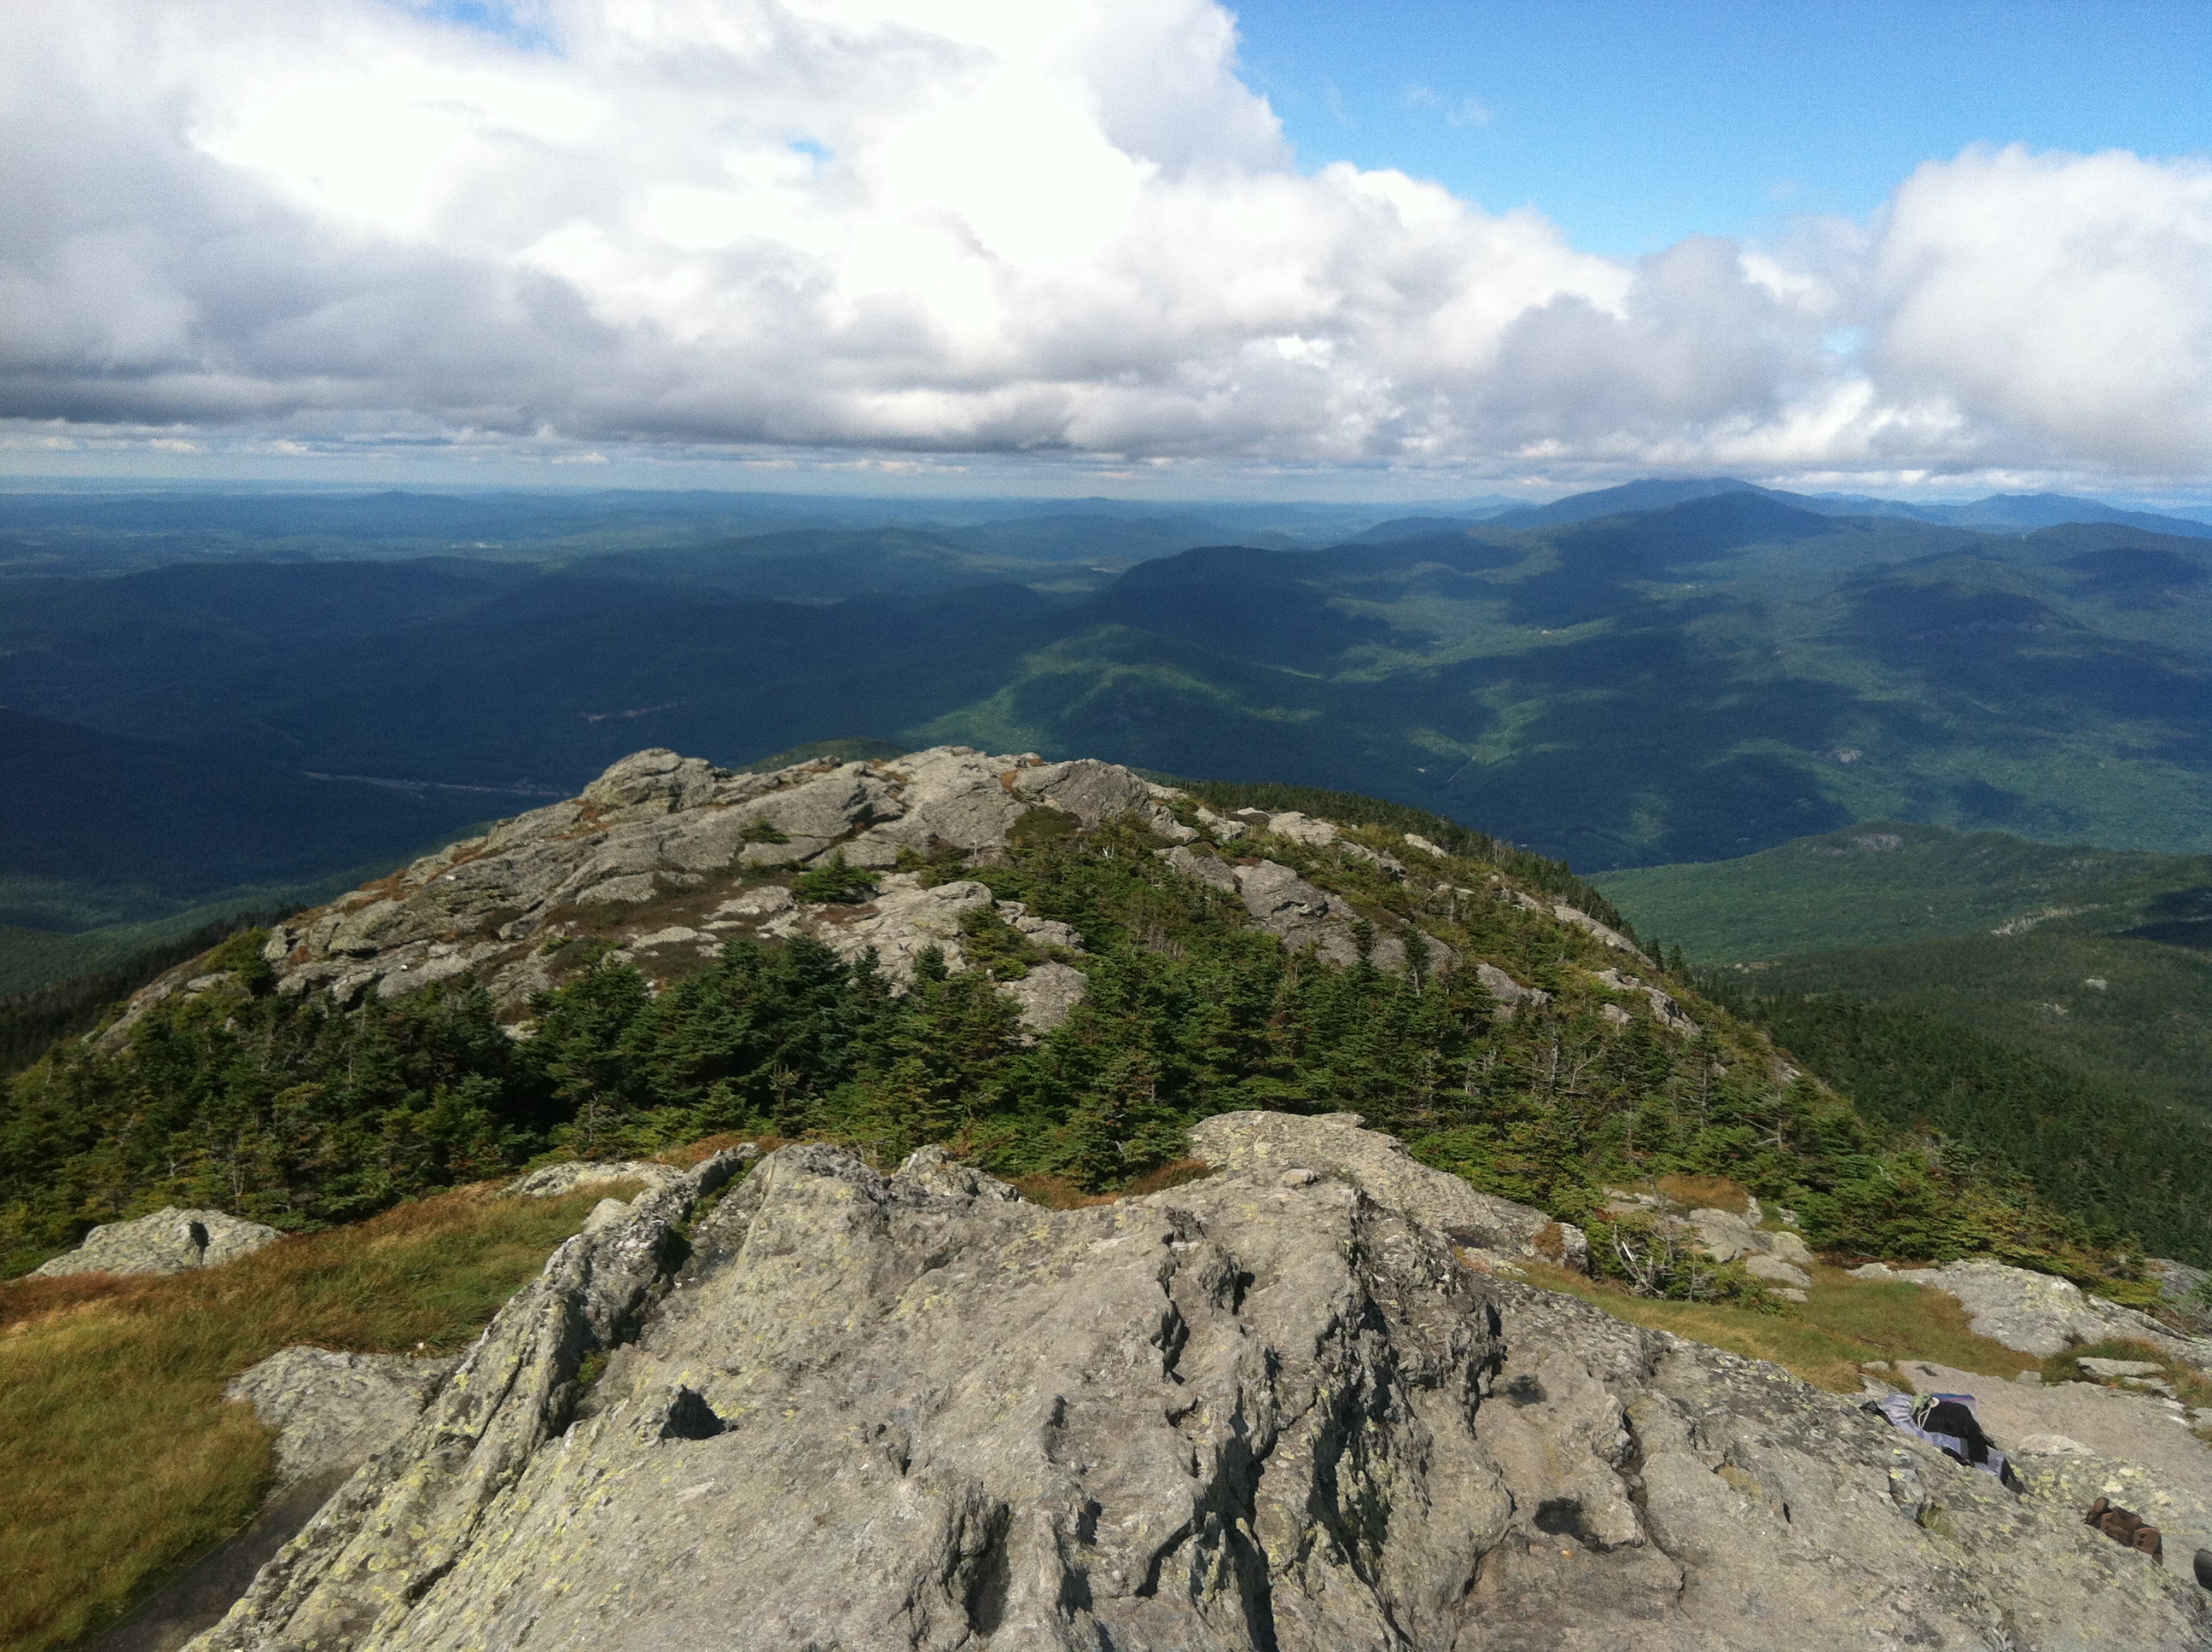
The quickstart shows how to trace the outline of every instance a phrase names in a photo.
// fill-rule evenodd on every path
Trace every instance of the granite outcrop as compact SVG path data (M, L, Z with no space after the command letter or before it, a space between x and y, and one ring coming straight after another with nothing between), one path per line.
M126 1274L167 1274L223 1265L261 1248L283 1236L278 1230L211 1209L185 1209L167 1206L147 1217L91 1228L76 1248L52 1258L32 1272L35 1278L93 1272Z
M766 774L738 773L663 750L641 751L613 765L576 799L531 811L272 928L264 955L276 991L356 1005L373 993L387 1001L468 974L486 985L516 1036L527 1036L532 998L565 980L581 957L634 964L662 987L712 964L732 939L815 940L850 962L872 955L895 991L906 991L927 954L957 972L986 956L1027 1036L1049 1033L1087 994L1087 942L1075 926L1003 898L971 875L1024 833L1063 834L1127 818L1146 829L1175 870L1222 893L1287 947L1344 966L1364 957L1388 971L1423 974L1473 965L1504 1008L1550 1000L1487 960L1464 960L1434 934L1317 885L1311 864L1366 863L1395 879L1425 871L1329 822L1294 811L1221 813L1120 765L943 746L884 760L809 762ZM118 1049L145 1009L174 994L198 994L228 978L190 965L144 988L100 1039ZM1626 939L1571 908L1533 898L1497 879L1484 891L1452 888L1455 898L1509 900L1632 951ZM1666 993L1607 970L1599 985L1648 1001L1654 1018L1680 1031L1688 1024ZM842 866L850 886L831 893L805 874ZM1407 843L1418 860L1443 853L1423 839ZM1307 857L1304 872L1267 853Z
M1466 1188L1339 1120L1201 1125L1225 1168L1164 1193L1054 1212L929 1149L890 1175L821 1145L780 1148L728 1188L740 1163L720 1157L639 1199L625 1221L570 1241L503 1312L410 1429L368 1463L261 1575L198 1652L637 1651L686 1644L834 1649L1767 1649L2202 1647L2212 1635L2204 1592L2086 1529L2076 1513L2015 1494L1772 1366L1699 1346L1469 1267L1453 1230Z
M2094 1295L2065 1279L1978 1257L1953 1262L1938 1268L1893 1268L1882 1263L1869 1263L1851 1270L1857 1277L1905 1280L1955 1297L1968 1312L1972 1330L2017 1351L2047 1358L2078 1344L2112 1339L2141 1342L2203 1371L2212 1374L2212 1338L2181 1334L2151 1315Z

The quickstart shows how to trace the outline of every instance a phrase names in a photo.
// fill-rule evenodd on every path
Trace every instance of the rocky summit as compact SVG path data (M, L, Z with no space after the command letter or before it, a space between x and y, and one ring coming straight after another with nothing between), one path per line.
M1055 1212L927 1148L887 1176L829 1145L786 1145L751 1164L731 1152L636 1199L622 1219L569 1241L504 1311L411 1428L371 1460L271 1564L195 1652L659 1651L672 1647L1316 1652L1619 1649L2183 1648L2212 1642L2203 1592L2085 1527L2075 1511L2016 1494L1773 1367L1657 1333L1469 1265L1541 1232L1541 1214L1486 1201L1349 1120L1244 1114L1198 1127L1224 1169L1167 1192Z
M989 856L1038 821L1071 831L1129 817L1171 846L1162 855L1178 872L1237 896L1253 921L1294 949L1342 966L1365 957L1394 971L1407 968L1407 942L1279 862L1256 857L1230 862L1187 846L1200 834L1222 841L1267 835L1404 869L1395 859L1350 839L1335 825L1295 811L1217 813L1120 765L945 746L884 760L805 762L765 774L737 773L664 750L642 750L613 765L578 798L526 813L274 929L265 953L281 992L357 1005L372 992L386 1001L468 973L484 981L514 1020L559 976L558 948L580 935L620 934L616 957L662 979L715 957L730 939L814 938L849 960L872 953L893 981L908 981L921 955L933 948L954 971L965 966L962 921L975 914L997 919L1046 956L1001 988L1033 1033L1056 1027L1085 994L1084 937L971 879L939 880L908 867L934 858ZM185 967L147 989L103 1036L107 1048L121 1048L144 1011L175 994L209 991L224 979ZM761 878L835 865L866 872L866 899L818 898ZM1632 943L1576 908L1510 891L1510 897L1632 953ZM1415 944L1434 968L1457 962L1446 944L1428 936ZM1531 993L1488 964L1484 979L1508 998ZM1606 984L1649 996L1656 990L1610 971Z

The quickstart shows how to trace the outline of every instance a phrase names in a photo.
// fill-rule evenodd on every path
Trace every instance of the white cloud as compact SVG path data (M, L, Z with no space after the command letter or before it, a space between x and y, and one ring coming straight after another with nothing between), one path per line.
M1865 302L1876 333L1871 359L1885 389L1954 405L1994 462L2099 465L2201 476L2212 468L2212 166L2200 160L2162 163L2115 151L2087 156L2033 155L2018 148L1972 150L1950 162L1923 166L1898 191L1875 252Z
M1873 228L1813 222L1771 248L1694 238L1634 266L1578 253L1537 213L1492 216L1405 174L1340 166L1300 173L1267 106L1237 77L1231 18L1200 0L542 0L528 18L556 50L459 27L382 0L15 0L0 43L0 414L32 430L165 428L163 440L228 428L268 441L404 440L595 453L732 445L856 452L1056 452L1304 465L1387 464L1490 471L1755 465L1896 471L2008 465L2196 477L2212 468L2212 180L2191 164L1978 152L1921 169Z

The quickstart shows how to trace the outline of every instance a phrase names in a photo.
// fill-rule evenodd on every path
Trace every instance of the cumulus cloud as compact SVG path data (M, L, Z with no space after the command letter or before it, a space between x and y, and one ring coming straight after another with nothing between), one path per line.
M520 39L457 26L395 0L15 0L0 65L0 417L78 425L250 429L271 440L457 433L588 448L736 444L915 452L1052 451L1304 464L1861 466L2039 465L2195 476L2208 469L2212 179L2191 165L1983 151L1922 168L1871 229L1815 225L1773 248L1695 238L1634 265L1578 253L1536 212L1492 215L1402 173L1297 167L1267 104L1238 78L1233 20L1201 0L538 0Z
M1898 191L1872 258L1864 302L1875 331L1874 373L1892 395L1955 407L1972 445L1996 448L2008 463L2098 465L2203 476L2212 465L2212 166L2201 160L2160 163L2118 151L2087 156L2035 155L2018 148L1973 150L1948 163L1924 165Z

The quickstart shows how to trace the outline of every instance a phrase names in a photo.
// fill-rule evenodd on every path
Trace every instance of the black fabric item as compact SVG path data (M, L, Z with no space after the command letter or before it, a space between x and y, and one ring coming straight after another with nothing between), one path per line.
M1948 1435L1960 1440L1966 1451L1964 1461L1972 1466L1987 1463L1993 1449L1972 1407L1953 1400L1941 1400L1917 1413L1922 1426L1931 1433Z

